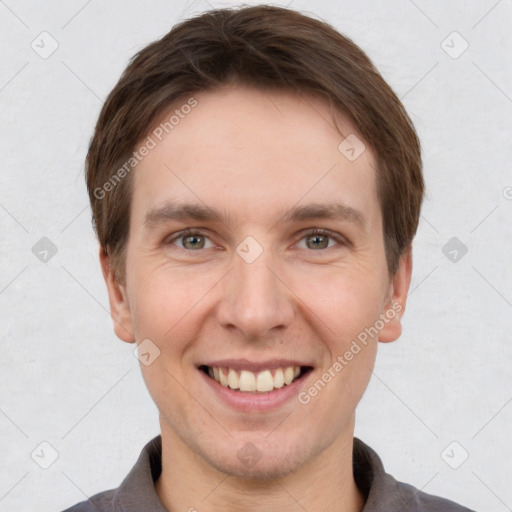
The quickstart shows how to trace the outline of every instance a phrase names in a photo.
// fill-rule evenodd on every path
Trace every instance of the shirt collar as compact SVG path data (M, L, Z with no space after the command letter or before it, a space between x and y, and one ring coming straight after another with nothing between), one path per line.
M142 510L149 512L167 512L160 500L154 486L154 482L157 480L161 473L162 467L161 460L162 454L161 435L158 435L146 444L142 450L137 461L132 469L122 482L116 491L114 501L116 505L116 511L125 512L139 512Z

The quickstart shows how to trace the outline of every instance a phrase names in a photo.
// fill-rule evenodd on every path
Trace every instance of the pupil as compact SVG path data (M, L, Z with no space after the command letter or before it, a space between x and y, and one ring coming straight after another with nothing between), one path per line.
M187 237L185 237L185 241L184 245L188 248L187 245L188 242L193 241L195 240L196 242L199 238L199 237L195 235L191 235ZM202 247L202 244L196 244L192 242L190 245L191 245L191 248L200 247Z
M313 247L316 248L320 247L321 248L326 248L328 244L328 240L326 236L324 235L312 235L312 238L309 240L313 240L324 239L319 243L321 244L313 244Z

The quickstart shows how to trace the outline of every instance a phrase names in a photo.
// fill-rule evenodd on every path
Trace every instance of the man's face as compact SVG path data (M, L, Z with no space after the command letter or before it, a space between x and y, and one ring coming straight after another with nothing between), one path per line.
M150 340L148 347L157 346L161 354L149 365L140 365L146 384L160 412L162 434L175 448L205 465L236 476L271 477L287 474L314 460L329 446L352 438L355 408L369 382L378 340L391 341L400 335L399 315L389 315L393 301L404 302L410 276L410 260L403 260L394 279L388 276L383 237L382 218L376 190L376 160L369 146L354 160L353 152L337 149L345 137L358 132L340 115L341 136L332 125L330 107L318 99L286 92L264 92L250 88L234 87L194 95L198 104L159 142L134 170L129 239L127 243L125 286L117 285L105 269L117 336L128 342ZM219 218L196 218L179 214L185 204L219 213ZM305 206L340 205L331 218ZM259 381L260 389L275 388L269 392L234 391L240 377L246 390ZM290 384L282 383L293 366L302 367L300 376ZM364 344L357 336L376 325L382 328L379 335L368 336ZM216 382L220 368L232 373L228 384ZM207 366L215 367L213 378L207 375Z

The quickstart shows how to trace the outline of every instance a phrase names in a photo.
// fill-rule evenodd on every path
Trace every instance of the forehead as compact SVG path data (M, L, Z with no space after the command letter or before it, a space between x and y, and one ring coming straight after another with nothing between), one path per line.
M331 107L327 102L311 95L299 94L289 91L268 91L238 86L226 86L219 89L192 95L196 106L188 109L182 106L193 104L189 97L177 103L163 114L148 134L154 146L140 162L135 170L132 212L143 220L142 215L155 206L173 200L217 206L227 211L236 210L237 216L252 217L283 210L283 206L303 203L341 203L356 210L364 210L368 216L378 215L378 204L375 182L375 158L371 149L363 140L353 125L339 112L335 112L338 129L333 124ZM352 145L359 154L346 154L347 144Z

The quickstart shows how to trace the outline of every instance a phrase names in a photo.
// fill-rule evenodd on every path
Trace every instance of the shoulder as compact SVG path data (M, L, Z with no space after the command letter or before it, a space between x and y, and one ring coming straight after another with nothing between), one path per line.
M78 503L69 508L68 508L61 512L116 512L114 501L114 497L117 489L113 489L104 491L92 496L87 500Z
M354 475L357 485L366 497L366 504L363 512L397 511L404 512L475 512L470 509L444 498L425 493L411 485L397 480L391 475L385 471L381 460L375 451L359 439L354 437L353 465Z
M475 511L442 497L432 495L421 491L409 484L394 480L394 485L397 495L398 500L400 501L404 511L411 512L475 512Z
M64 512L119 512L131 510L164 511L155 490L154 483L158 478L161 471L161 436L159 435L148 442L142 450L135 464L121 483L119 487L101 492L63 511Z

